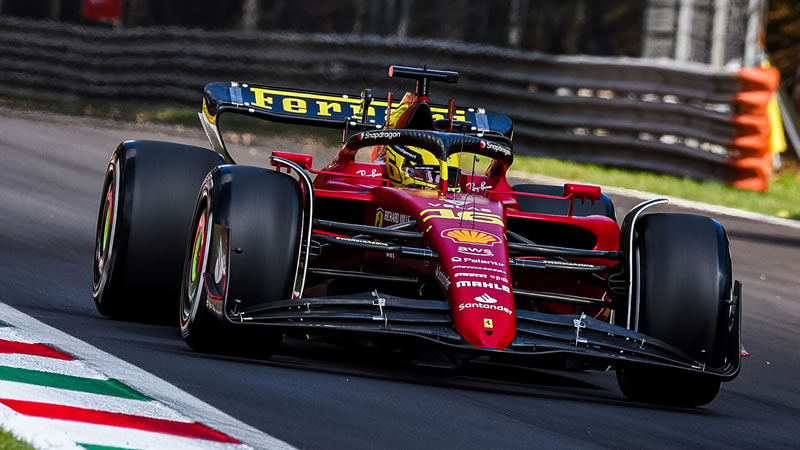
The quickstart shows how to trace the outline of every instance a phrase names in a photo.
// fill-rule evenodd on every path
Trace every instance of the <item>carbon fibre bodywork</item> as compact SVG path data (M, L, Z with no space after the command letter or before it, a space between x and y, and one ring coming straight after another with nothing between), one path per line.
M367 335L379 341L388 337L397 338L440 346L468 357L487 357L523 365L536 365L546 359L569 360L587 362L600 369L613 365L642 364L674 368L704 375L709 378L729 381L737 376L740 368L740 349L738 339L729 343L725 351L729 362L721 368L710 368L668 344L635 331L581 314L552 314L521 310L516 311L516 337L505 349L477 348L464 340L453 328L449 305L446 301L411 299L392 296L375 291L355 295L280 301L244 311L231 318L242 326L260 326L282 330L288 333L350 334ZM732 330L738 336L741 313L740 308ZM741 293L741 285L737 283L733 301L738 303Z

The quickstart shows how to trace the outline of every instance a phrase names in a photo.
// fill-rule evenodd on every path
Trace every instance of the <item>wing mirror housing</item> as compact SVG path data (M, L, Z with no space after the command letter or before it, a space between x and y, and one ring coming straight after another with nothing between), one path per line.
M591 185L573 184L564 184L563 197L570 197L570 206L568 215L572 217L575 200L576 198L580 199L582 203L589 199L593 205L595 201L600 200L602 196L600 187Z
M312 155L302 154L299 153L283 152L276 151L271 153L274 156L286 159L295 163L309 170L312 169L312 165L313 159ZM272 166L277 166L280 164L273 161L271 161Z

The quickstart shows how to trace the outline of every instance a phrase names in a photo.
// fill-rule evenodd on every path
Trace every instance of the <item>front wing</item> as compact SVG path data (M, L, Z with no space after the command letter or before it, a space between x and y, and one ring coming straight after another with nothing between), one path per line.
M517 336L508 348L502 350L472 347L453 328L447 301L410 299L372 292L352 295L288 300L273 302L228 316L233 326L261 326L305 333L357 333L375 336L388 336L420 340L448 348L454 352L478 356L493 356L527 365L535 365L537 358L560 358L566 360L582 360L615 366L636 364L678 369L693 372L724 381L731 380L738 374L740 363L739 325L741 318L740 307L729 335L737 337L726 343L726 363L723 367L710 368L671 346L647 335L583 315L564 315L516 310Z

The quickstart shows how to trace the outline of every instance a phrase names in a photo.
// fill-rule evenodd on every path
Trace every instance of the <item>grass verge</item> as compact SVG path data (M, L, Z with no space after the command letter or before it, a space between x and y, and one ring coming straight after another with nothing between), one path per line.
M734 208L785 218L800 220L800 182L797 163L787 163L784 168L776 173L771 181L769 191L764 193L738 189L715 182L702 182L665 175L617 169L545 158L517 156L511 169L605 186L613 186L673 196L685 199Z
M30 445L17 439L12 435L4 430L0 429L0 450L32 450L35 448Z

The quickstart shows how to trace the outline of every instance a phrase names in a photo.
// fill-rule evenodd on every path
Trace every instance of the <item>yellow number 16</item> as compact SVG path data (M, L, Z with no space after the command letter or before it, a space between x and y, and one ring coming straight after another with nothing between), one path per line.
M502 226L504 225L501 217L495 214L473 211L461 211L449 209L426 209L421 212L423 222L426 222L430 219L434 218L438 219L461 220L471 222L494 224Z

